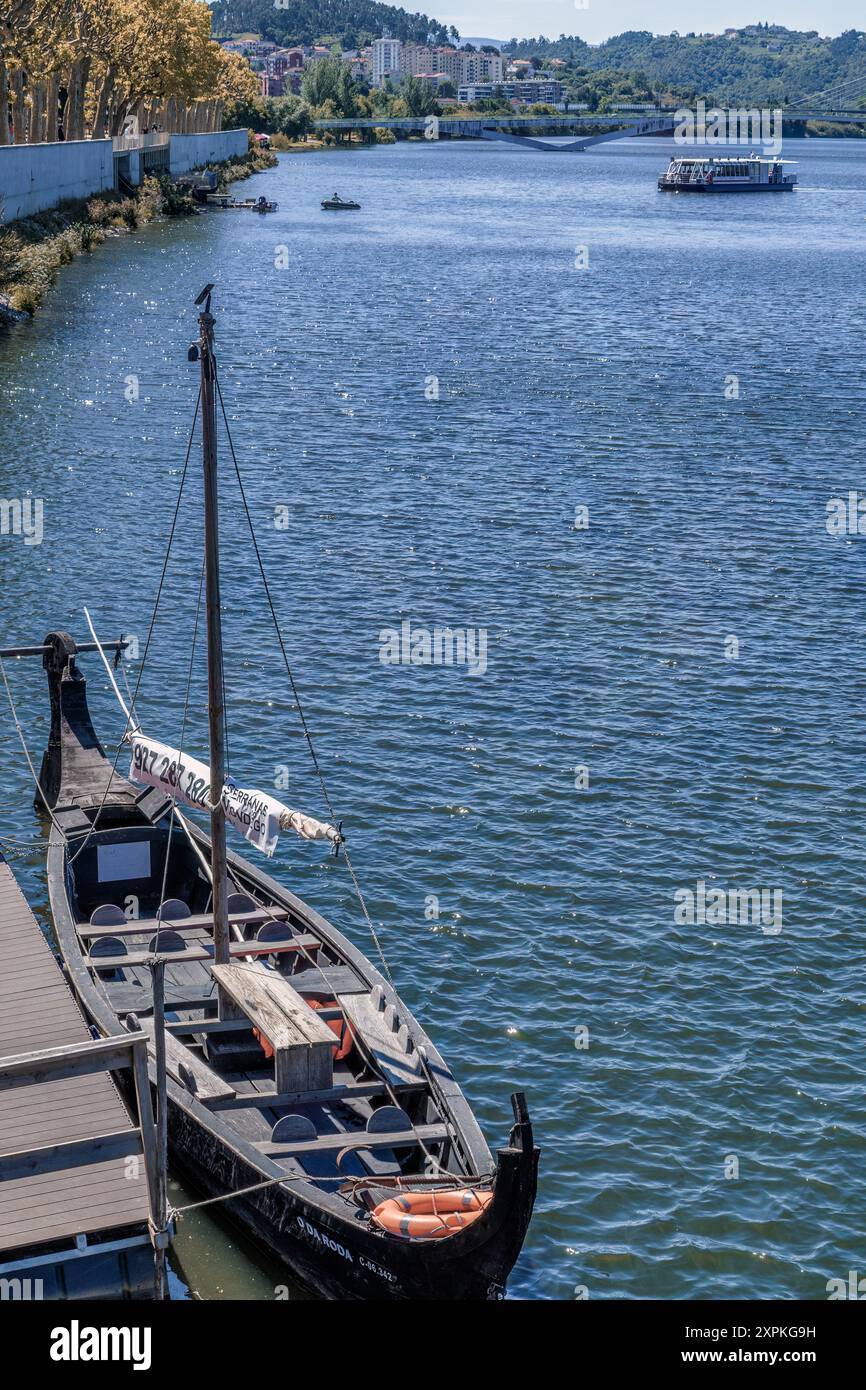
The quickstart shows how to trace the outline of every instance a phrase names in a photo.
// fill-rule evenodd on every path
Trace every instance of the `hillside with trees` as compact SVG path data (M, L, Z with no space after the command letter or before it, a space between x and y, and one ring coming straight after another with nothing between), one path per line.
M649 87L673 90L690 99L703 96L721 104L785 105L822 91L843 87L833 104L851 106L866 104L866 32L851 30L835 38L822 38L816 31L800 32L764 23L719 35L676 34L656 36L647 31L631 31L592 46L578 37L512 39L505 49L511 58L538 59L540 65L554 56L568 64L562 73L575 100L582 78L599 71L639 74Z
M222 37L251 32L286 46L337 43L343 50L354 50L387 32L395 38L408 42L450 43L459 38L456 30L424 15L370 0L282 0L278 7L273 0L217 0L212 6L214 33Z

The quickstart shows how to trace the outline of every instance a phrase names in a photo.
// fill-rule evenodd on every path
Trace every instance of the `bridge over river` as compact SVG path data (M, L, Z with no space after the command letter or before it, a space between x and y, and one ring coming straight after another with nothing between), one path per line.
M471 117L411 117L384 119L368 118L323 119L313 122L317 131L329 131L338 137L383 128L410 136L421 136L430 139L478 139L505 142L550 153L580 152L595 144L616 139L650 136L672 136L679 123L676 112L636 116L629 113L607 113L592 115L493 116L484 114ZM806 122L824 122L866 124L866 110L834 112L796 109L781 112L782 127L800 126ZM553 137L573 137L556 144L549 143ZM736 112L725 112L729 120L735 119ZM746 132L756 129L747 122Z

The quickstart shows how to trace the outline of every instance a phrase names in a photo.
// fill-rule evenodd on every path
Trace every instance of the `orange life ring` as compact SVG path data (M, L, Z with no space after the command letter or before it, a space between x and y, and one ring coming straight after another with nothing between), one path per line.
M406 1238L420 1238L433 1239L446 1237L473 1224L484 1212L492 1200L492 1192L479 1192L467 1189L449 1191L408 1193L383 1201L372 1212L372 1220L388 1233Z
M354 1040L350 1026L344 1017L343 1019L335 1019L325 1020L326 1024L336 1035L339 1044L334 1055L334 1060L339 1061L344 1059L352 1049ZM315 1011L333 1006L311 999L307 1001Z

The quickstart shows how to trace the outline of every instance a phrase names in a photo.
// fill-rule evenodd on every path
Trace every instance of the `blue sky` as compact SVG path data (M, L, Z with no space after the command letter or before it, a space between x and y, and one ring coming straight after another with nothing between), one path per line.
M866 29L866 10L862 0L766 0L671 0L588 0L588 7L578 9L573 0L439 0L416 6L446 23L456 24L462 35L507 39L513 36L575 34L593 43L627 30L649 30L655 33L686 32L719 32L727 27L739 27L760 21L783 24L790 28L835 35L852 28Z

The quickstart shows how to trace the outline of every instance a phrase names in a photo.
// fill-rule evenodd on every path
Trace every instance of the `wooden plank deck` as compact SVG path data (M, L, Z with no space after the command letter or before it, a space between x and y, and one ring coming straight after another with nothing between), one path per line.
M147 1182L143 1157L136 1176L128 1176L128 1160L120 1154L107 1158L95 1143L92 1161L71 1163L68 1168L47 1165L47 1171L3 1179L0 1167L0 1251L28 1249L39 1244L126 1227L146 1226L148 1213ZM90 1032L45 937L5 861L0 856L0 1058L90 1041ZM111 1074L104 1072L0 1090L0 1157L122 1133L130 1128L130 1119Z

